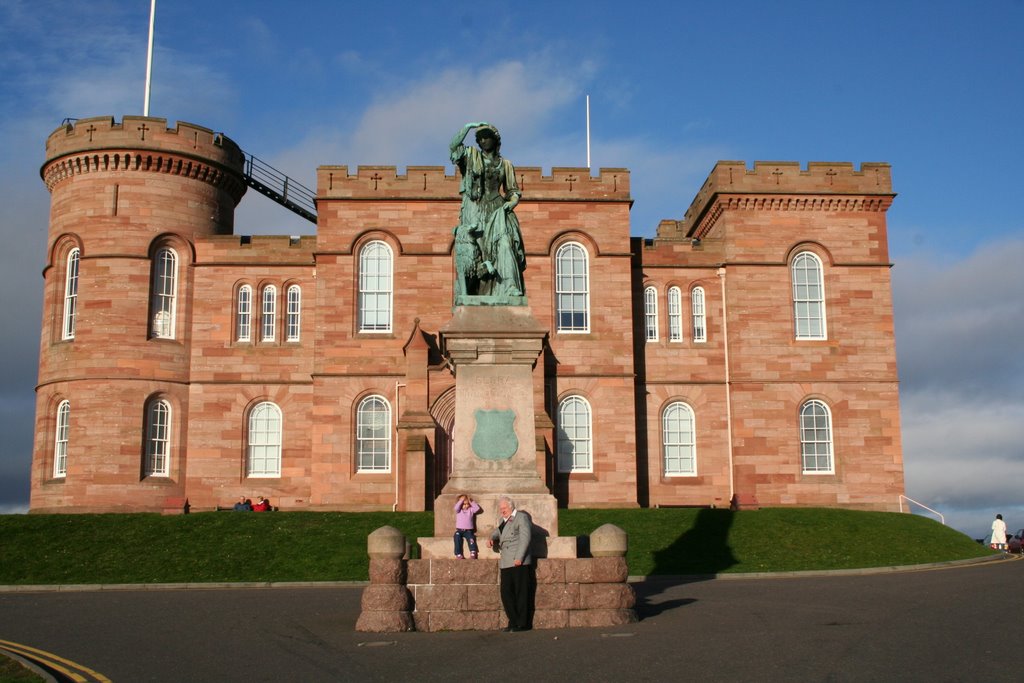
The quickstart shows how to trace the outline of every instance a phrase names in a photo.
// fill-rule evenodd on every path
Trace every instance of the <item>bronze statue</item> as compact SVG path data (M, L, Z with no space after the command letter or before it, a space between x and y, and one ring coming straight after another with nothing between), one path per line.
M466 123L450 142L451 159L462 174L460 193L462 197L459 224L455 229L456 295L474 295L490 297L490 303L521 303L512 297L525 297L523 273L527 264L519 222L513 210L521 197L512 163L500 155L501 138L497 128L485 122ZM476 129L475 138L480 149L464 146L464 139L471 129Z

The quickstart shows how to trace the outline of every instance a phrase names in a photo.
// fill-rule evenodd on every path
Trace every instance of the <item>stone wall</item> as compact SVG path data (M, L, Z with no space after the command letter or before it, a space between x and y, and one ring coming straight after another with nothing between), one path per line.
M416 631L498 630L508 626L499 593L500 570L496 559L461 560L455 559L429 559L407 560L400 557L405 548L404 538L396 529L384 527L371 534L368 543L370 555L370 586L364 589L361 613L356 626L357 631L375 632ZM536 560L537 586L533 627L539 629L616 626L637 621L634 589L627 583L628 567L625 557L626 541L625 533L609 524L595 532L594 553L611 552L615 555L586 558ZM609 543L615 546L613 550L601 551Z

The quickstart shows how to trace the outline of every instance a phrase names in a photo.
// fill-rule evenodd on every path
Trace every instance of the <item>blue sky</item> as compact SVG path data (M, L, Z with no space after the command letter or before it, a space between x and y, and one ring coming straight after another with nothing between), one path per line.
M448 138L466 121L490 120L502 130L503 152L519 166L585 166L585 97L591 96L592 166L630 168L634 196L633 235L652 236L659 219L680 218L716 160L889 161L898 197L889 213L908 495L944 513L949 524L979 538L999 511L1013 529L1024 527L1024 370L1019 341L1024 335L1024 222L1018 203L1024 181L1017 171L1024 149L1024 0L697 3L533 2L504 3L189 1L159 0L151 115L221 130L250 152L312 186L318 164L445 165ZM38 176L46 137L66 117L142 114L149 1L63 2L0 0L0 202L0 312L0 511L21 511L27 504L48 196ZM310 234L313 227L250 191L237 211L236 232L253 234Z

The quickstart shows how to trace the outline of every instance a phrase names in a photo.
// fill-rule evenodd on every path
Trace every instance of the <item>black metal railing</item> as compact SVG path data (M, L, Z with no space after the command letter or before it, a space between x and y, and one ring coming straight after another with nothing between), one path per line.
M252 155L245 152L244 178L249 186L290 210L315 224L317 220L315 201L315 192Z

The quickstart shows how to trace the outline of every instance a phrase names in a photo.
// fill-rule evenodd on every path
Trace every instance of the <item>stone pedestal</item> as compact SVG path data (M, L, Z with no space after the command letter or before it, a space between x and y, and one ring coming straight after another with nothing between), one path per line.
M557 537L557 501L549 492L538 469L536 413L544 407L536 405L535 396L543 393L535 391L533 369L543 349L547 330L539 325L526 306L457 306L451 321L440 331L441 349L455 370L456 396L451 477L435 503L435 537L450 539L454 528L453 505L459 494L469 494L485 508L477 527L482 542L493 527L500 495L509 495L519 508L530 513L539 537Z

